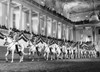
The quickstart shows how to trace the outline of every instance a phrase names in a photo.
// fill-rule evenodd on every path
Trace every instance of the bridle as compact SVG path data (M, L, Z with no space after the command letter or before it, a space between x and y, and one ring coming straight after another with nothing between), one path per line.
M13 40L11 43L7 42L7 37L6 35L4 45L8 45L14 42Z

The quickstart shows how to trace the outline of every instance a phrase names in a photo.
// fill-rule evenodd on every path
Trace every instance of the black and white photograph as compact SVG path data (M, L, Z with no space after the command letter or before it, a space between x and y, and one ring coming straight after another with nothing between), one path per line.
M100 0L0 0L0 72L100 72L100 21Z

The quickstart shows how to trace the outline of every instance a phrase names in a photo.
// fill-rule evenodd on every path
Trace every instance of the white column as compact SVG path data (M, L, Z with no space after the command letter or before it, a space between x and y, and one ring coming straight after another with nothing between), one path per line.
M46 37L46 28L47 20L46 15L44 15L44 34Z
M32 33L32 10L29 10L29 23L30 33Z
M96 27L94 25L92 28L92 31L93 43L96 44Z
M19 11L14 11L15 15L15 28L18 29L19 29L20 25L19 22L20 18L19 20L20 15L19 17Z
M14 11L13 13L14 8L11 8L10 20L10 28L13 28L13 15Z
M57 23L57 28L56 37L58 40L58 20Z
M19 27L20 25L19 29L21 30L22 26L22 5L20 5L19 8Z
M38 13L39 24L38 27L38 34L41 34L40 31L41 33L40 29L41 25L40 27L40 13Z
M2 3L0 3L0 25L2 25L2 14L3 16L2 11Z
M45 29L45 36L47 36L47 15L45 18L45 24L46 22Z
M58 22L58 39L61 39L61 30L62 32L61 27L61 22Z
M76 29L77 28L73 27L73 41L76 41Z
M68 37L71 42L71 27L69 27Z
M69 40L69 28L70 27L66 26L66 40Z
M7 27L9 30L10 26L10 18L11 6L11 0L7 0Z
M74 34L73 30L73 26L71 29L71 38L72 42L74 39L74 35L72 34Z
M52 29L51 18L47 17L47 36L51 36L52 31L51 27Z
M24 12L22 12L22 23L21 30L25 30L26 28L26 13Z

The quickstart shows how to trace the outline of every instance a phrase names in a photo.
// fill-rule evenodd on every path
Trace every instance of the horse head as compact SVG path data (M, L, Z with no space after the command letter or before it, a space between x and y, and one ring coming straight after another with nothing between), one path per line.
M7 45L13 42L13 39L7 36L4 36L4 45Z
M3 43L4 46L8 44L7 39L6 35L5 37L4 35L4 45Z

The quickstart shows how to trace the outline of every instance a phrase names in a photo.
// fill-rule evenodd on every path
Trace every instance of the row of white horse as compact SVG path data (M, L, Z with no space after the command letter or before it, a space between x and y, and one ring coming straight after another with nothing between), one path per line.
M7 59L8 53L9 55L11 51L12 57L11 63L12 63L14 58L14 54L17 50L17 54L18 53L20 57L20 61L18 62L22 62L25 55L30 55L28 56L32 55L33 58L32 59L32 61L34 61L34 57L33 56L36 54L40 55L41 53L45 59L46 57L46 60L48 60L50 56L51 61L52 60L56 58L59 59L59 58L63 59L64 58L69 58L69 57L73 58L75 55L76 57L76 55L78 52L77 47L71 48L73 46L71 46L67 48L65 45L61 46L57 45L56 43L51 45L46 44L48 43L42 42L44 43L39 42L38 44L34 44L30 41L31 40L27 41L27 45L26 46L28 47L26 47L22 44L20 44L12 39L12 38L6 36L4 39L5 42L4 45L7 45L7 54L6 52L5 57L6 61L8 61L8 57ZM30 53L25 53L24 50L26 48L28 48L29 52ZM81 56L83 54L83 50L80 51L81 55L80 53ZM94 55L94 52L92 52L92 55Z

